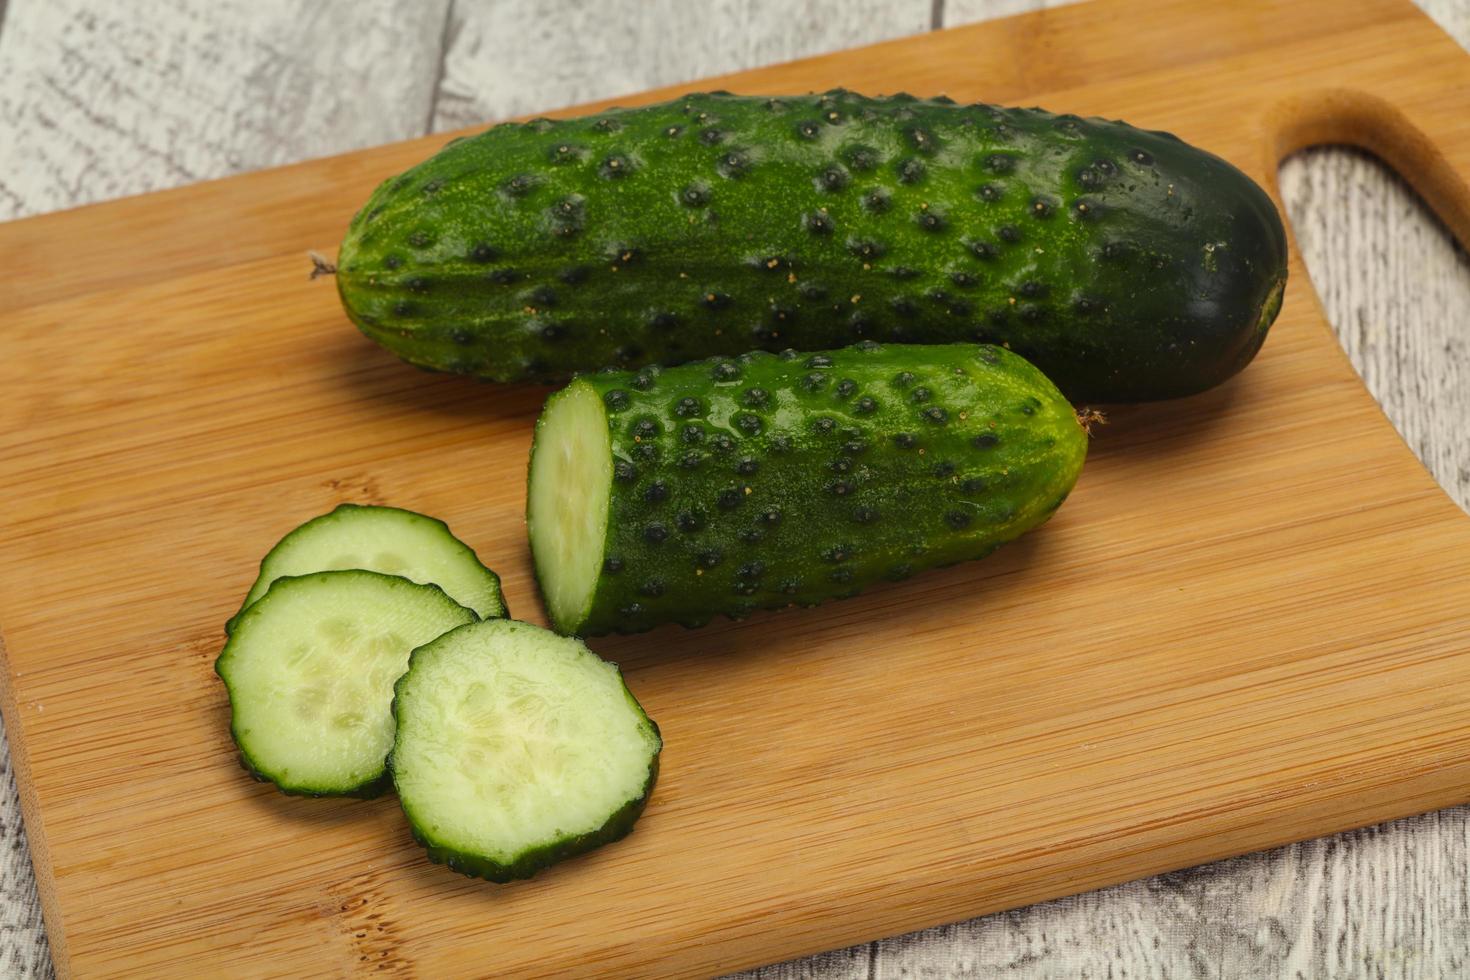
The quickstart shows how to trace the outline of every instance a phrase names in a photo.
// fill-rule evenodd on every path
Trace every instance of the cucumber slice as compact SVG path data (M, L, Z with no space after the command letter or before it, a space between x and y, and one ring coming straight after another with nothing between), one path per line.
M226 624L226 633L232 632L241 614L262 596L276 578L330 570L359 568L405 577L415 582L436 584L457 602L474 610L481 619L507 616L498 575L480 563L474 551L454 536L443 521L395 507L342 504L332 511L306 522L282 538L263 559L259 573L238 613Z
M231 706L231 731L245 765L255 775L294 795L373 795L385 788L385 760L393 742L392 687L407 667L410 650L476 618L473 611L457 604L441 588L367 570L338 570L277 579L260 599L244 612L214 667L228 689Z
M538 581L552 624L581 623L587 621L603 565L613 470L609 422L599 393L589 385L572 385L552 395L536 424L528 483L527 524Z
M661 742L658 728L627 689L616 666L597 657L580 642L522 622L492 620L461 627L414 651L409 671L399 680L393 705L398 730L388 767L415 838L427 848L430 859L462 873L500 882L526 877L559 860L620 838L632 829L654 785Z

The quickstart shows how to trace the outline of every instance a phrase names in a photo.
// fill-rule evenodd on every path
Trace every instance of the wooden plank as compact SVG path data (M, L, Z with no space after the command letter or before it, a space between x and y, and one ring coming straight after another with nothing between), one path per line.
M20 802L12 769L9 740L0 737L0 976L29 978L46 976L51 973L51 959L32 867L30 850L22 822ZM4 735L4 726L0 724L0 736Z
M1079 0L942 0L942 26L948 28L990 19L1040 11L1065 6Z
M830 52L925 31L930 28L930 0L818 0L799 4L726 0L691 3L678 0L609 0L599 3L516 4L482 0L458 0L453 6L443 76L432 127L436 132L679 84L728 72Z
M435 391L441 391L442 393L442 388L435 388ZM1299 276L1299 268L1297 272ZM198 285L204 285L202 284L195 284ZM139 297L142 298L148 298L146 297Z
M1414 0L1415 4L1428 15L1447 33L1458 40L1463 46L1470 37L1470 3L1465 0Z
M118 5L72 0L17 0L7 12L0 42L0 220L56 210L421 135L431 112L448 0L296 3L292 0L258 0L230 3L154 0Z
M1470 418L1470 339L1465 330L1464 311L1470 308L1470 258L1401 178L1366 154L1340 150L1331 154L1314 154L1322 163L1309 171L1306 160L1293 160L1283 169L1282 178L1294 230L1313 271L1313 282L1336 327L1337 336L1377 401L1436 479L1463 506L1470 510L1470 430L1463 421ZM1356 268L1351 243L1364 243L1368 260ZM1470 20L1466 20L1464 40L1470 47Z

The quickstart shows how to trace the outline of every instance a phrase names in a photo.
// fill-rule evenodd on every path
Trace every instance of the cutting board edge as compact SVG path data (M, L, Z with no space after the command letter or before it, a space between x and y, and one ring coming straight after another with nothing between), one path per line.
M11 771L16 785L25 837L43 918L45 933L56 975L64 980L71 976L69 950L66 938L65 919L59 899L57 883L44 820L35 782L32 777L29 749L14 677L14 666L11 660L2 625L0 625L0 717L4 720L6 742L9 750Z
M1063 885L1059 876L1055 887L1035 886L1017 902L979 903L942 918L913 916L880 936L871 929L859 929L834 944L791 945L772 956L769 947L725 962L711 959L666 975L670 977L691 978L710 975L710 969L729 974L925 930L949 926L1057 900L1066 899L1158 876L1184 871L1250 855L1272 851L1306 841L1378 826L1469 803L1470 794L1463 790L1432 797L1411 796L1401 807L1365 808L1363 814L1325 825L1325 831L1305 838L1288 832L1256 839L1243 846L1234 844L1200 852L1204 857L1190 856L1188 860L1158 862L1139 874L1130 870L1121 876L1111 874L1077 879ZM1461 786L1470 786L1470 763L1461 767L1467 775ZM631 972L619 975L634 979L638 974Z

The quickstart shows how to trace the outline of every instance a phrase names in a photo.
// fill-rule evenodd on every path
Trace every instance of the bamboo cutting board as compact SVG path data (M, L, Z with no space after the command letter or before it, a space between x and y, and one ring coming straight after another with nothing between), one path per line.
M6 657L4 710L55 959L63 974L666 975L733 969L991 911L1470 799L1470 521L1437 488L1378 411L1334 341L1296 257L1284 311L1257 363L1224 387L1178 404L1118 408L1096 442L1076 494L1049 525L990 558L815 610L593 643L618 662L667 737L661 781L645 817L628 840L509 887L464 879L423 861L390 797L371 802L289 800L237 770L213 659L260 556L287 528L342 501L387 502L442 516L502 574L513 610L539 621L521 518L526 447L544 388L492 387L414 372L356 335L328 283L306 281L306 249L330 250L373 185L438 148L439 137L0 226L6 282L0 321L0 619ZM712 86L765 94L846 87L1045 106L1169 129L1230 159L1270 186L1283 155L1312 142L1354 142L1382 154L1414 183L1464 241L1470 237L1470 58L1405 0L1207 4L1101 1L723 78Z

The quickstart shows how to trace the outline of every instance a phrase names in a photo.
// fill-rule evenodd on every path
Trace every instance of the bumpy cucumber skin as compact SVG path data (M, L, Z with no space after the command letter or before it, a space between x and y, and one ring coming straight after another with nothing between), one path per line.
M241 767L256 781L273 785L284 795L311 798L332 798L339 797L371 799L380 795L391 786L391 773L386 765L379 775L356 786L326 791L281 783L256 765L238 730L233 691L222 667L230 654L235 635L231 631L230 638L214 663L214 671L225 685L231 708L231 737L237 748L237 759ZM256 610L270 595L269 588L264 596L232 618L231 625L236 627L242 619ZM300 576L282 576L272 583L272 589L277 583L309 579L324 573L313 573ZM433 583L410 583L416 586L435 589L452 604L459 605ZM356 574L386 578L398 578L367 570L351 570ZM467 613L478 618L474 611L461 606Z
M560 631L585 635L641 631L669 621L697 628L718 613L738 618L758 609L814 604L855 594L877 581L901 579L918 570L978 558L1048 519L1072 489L1085 459L1087 436L1070 404L1039 370L1017 355L992 345L879 345L871 342L828 353L753 353L663 369L600 373L572 382L595 387L607 412L615 465L602 569L589 609L580 621L554 623Z
M498 609L488 610L482 618L508 618L510 613L501 588L498 574L484 565L470 548L455 536L444 521L417 512L380 505L371 505L378 510L394 510L409 518L438 525L444 535L458 543L472 560L481 567L494 582L498 598ZM274 556L288 548L296 535L307 532L310 527L320 521L329 519L344 512L361 509L363 505L342 503L326 514L314 518L298 526L281 538L261 560L257 580L268 572ZM224 631L227 636L232 634L239 619L250 606L249 593L255 588L253 584L239 610L226 622Z
M645 808L656 782L659 764L656 756L651 765L648 779L640 795L623 806L601 827L592 832L565 837L539 848L525 852L514 862L504 864L481 855L467 853L435 841L405 805L405 811L414 840L424 848L429 860L464 875L498 883L506 883L533 877L536 873L561 861L622 839L630 833Z
M273 785L283 794L289 796L321 799L326 798L374 799L391 787L391 778L387 772L376 778L349 790L328 792L283 786L254 767L247 753L241 750L238 755L238 761L247 774L256 781ZM236 744L238 749L239 743L237 739Z
M400 800L414 840L424 848L430 861L467 876L498 883L527 879L556 863L624 838L630 833L644 810L657 782L663 735L657 725L623 682L623 690L628 702L649 726L658 742L651 761L647 778L639 794L613 813L601 827L586 833L568 836L524 852L514 862L502 863L482 855L466 852L436 840L424 821L419 819L407 801ZM402 688L410 676L407 671L395 685L393 712L396 728L400 720ZM391 751L386 762L390 780L394 771L394 755ZM412 672L413 660L425 648L421 647L410 655L409 671Z
M776 98L697 94L659 105L565 120L507 123L449 145L429 160L380 186L353 220L340 252L337 279L346 312L368 336L415 365L502 381L553 380L608 365L628 368L764 349L828 349L860 341L1002 343L1037 364L1073 400L1136 401L1191 395L1231 377L1255 356L1280 305L1288 261L1283 224L1267 193L1229 163L1166 134L1101 119L907 97L867 98L836 89L824 95Z

